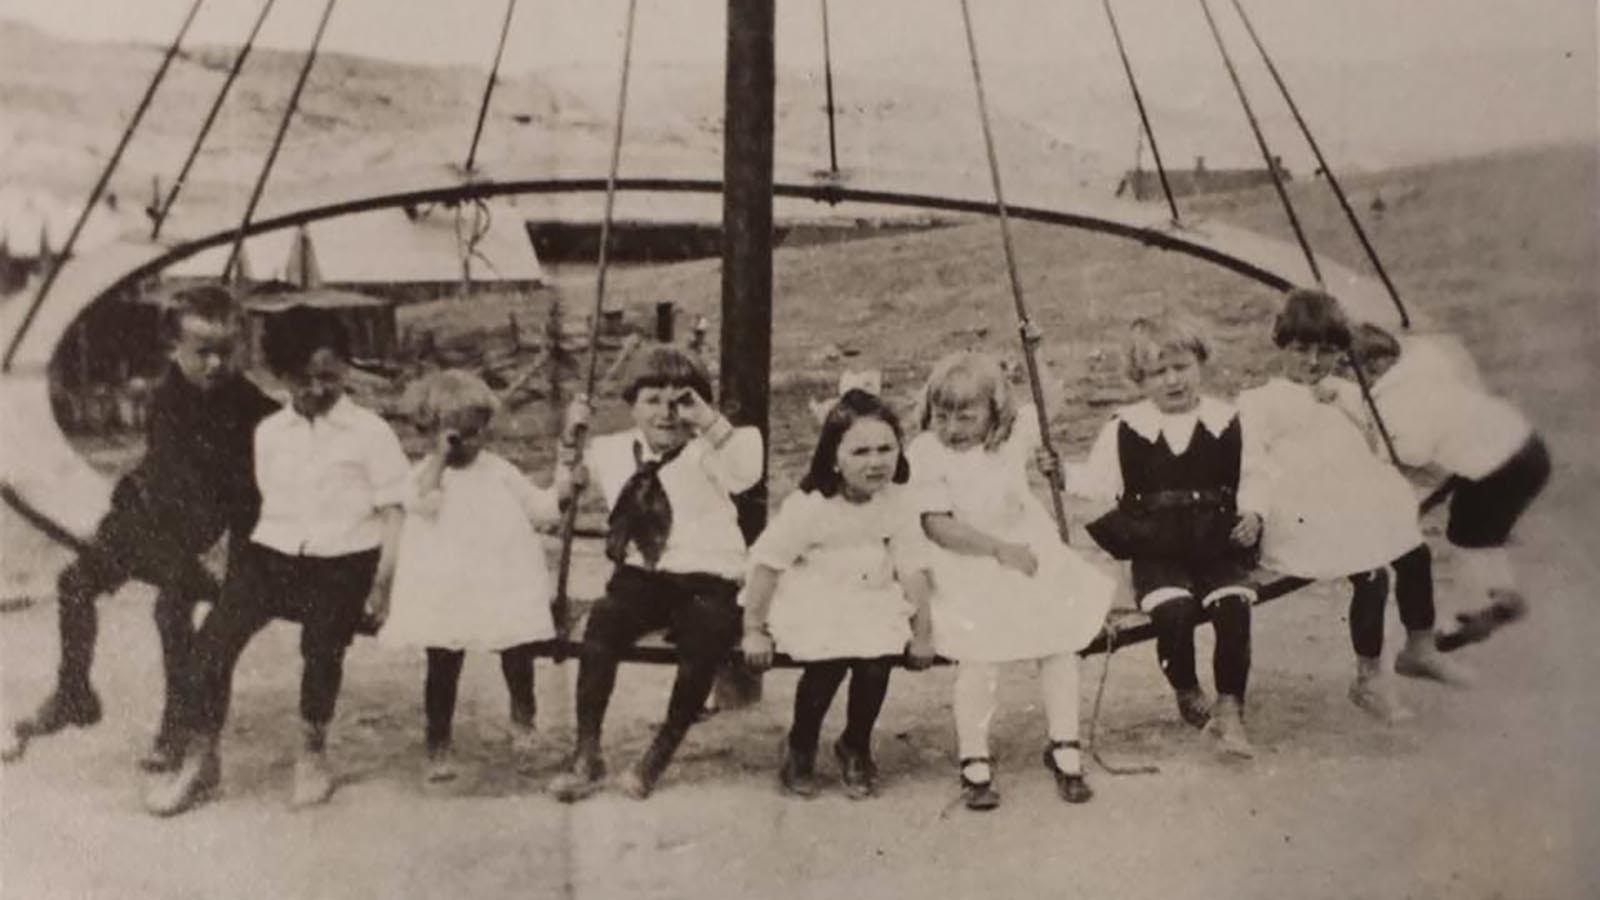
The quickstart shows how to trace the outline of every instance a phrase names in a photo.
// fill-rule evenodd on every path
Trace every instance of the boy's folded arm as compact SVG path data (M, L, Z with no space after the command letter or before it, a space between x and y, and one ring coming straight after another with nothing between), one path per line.
M706 444L706 449L699 463L709 477L730 494L742 493L759 483L764 469L764 448L760 431L752 426L734 427L726 424L727 431L720 433L719 425L712 425L702 437ZM725 419L718 418L720 423L726 423Z

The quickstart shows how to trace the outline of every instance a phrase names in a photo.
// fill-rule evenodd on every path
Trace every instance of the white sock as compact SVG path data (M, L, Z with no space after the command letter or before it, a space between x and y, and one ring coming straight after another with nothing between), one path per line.
M989 757L989 729L997 707L999 665L995 663L963 661L958 666L954 687L953 707L956 723L959 759Z
M1040 684L1044 702L1049 736L1052 742L1077 741L1079 734L1079 659L1075 653L1065 652L1039 661ZM1072 773L1081 771L1080 751L1075 748L1056 748L1052 752L1056 764L1062 771Z
M1463 586L1464 608L1476 609L1486 602L1490 591L1496 589L1516 589L1515 575L1507 549L1502 546L1487 548L1457 548L1461 556L1461 578Z

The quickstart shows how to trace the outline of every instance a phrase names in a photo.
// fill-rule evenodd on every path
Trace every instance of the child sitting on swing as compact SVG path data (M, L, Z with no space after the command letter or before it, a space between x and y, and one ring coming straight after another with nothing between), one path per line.
M551 782L550 791L562 802L573 802L596 793L605 777L600 734L622 654L647 632L670 627L676 638L679 663L665 719L644 755L618 779L623 792L641 800L650 794L709 697L718 669L739 640L742 616L736 599L746 566L747 549L732 497L757 485L765 462L761 433L755 427L735 427L711 405L710 379L699 359L672 345L655 345L639 351L629 362L622 393L635 427L593 439L584 460L610 507L606 553L616 566L604 594L590 612L583 639L578 678L576 747L569 769ZM581 400L573 406L573 420L586 422L588 406Z
M497 651L509 698L513 751L525 756L532 750L535 731L534 644L556 636L549 603L553 589L534 522L554 523L576 487L570 469L558 466L553 487L539 488L510 462L483 448L498 400L484 381L466 371L448 370L437 373L422 385L415 419L424 432L435 438L433 450L412 471L406 499L407 513L401 533L390 616L378 638L386 645L425 649L427 664L424 695L428 782L450 781L457 775L452 752L452 722L460 677L467 649Z
M1290 290L1273 327L1273 341L1280 349L1281 375L1239 395L1239 406L1246 433L1262 445L1273 476L1263 542L1263 565L1273 570L1309 579L1348 578L1353 588L1348 620L1358 670L1348 695L1356 705L1379 720L1393 723L1413 716L1398 700L1381 661L1390 567L1395 573L1395 600L1408 637L1394 663L1396 673L1464 686L1470 674L1436 652L1433 631L1435 616L1431 552L1419 529L1416 496L1409 482L1371 447L1366 429L1369 418L1357 385L1331 376L1336 361L1350 347L1350 327L1335 297L1317 289Z
M1064 544L1049 514L1029 487L1027 468L1043 444L1039 414L1030 406L1019 409L998 359L976 353L955 353L936 362L924 389L919 416L923 430L907 448L913 478L922 495L925 532L938 549L932 554L934 645L940 655L958 661L953 700L962 798L969 810L992 810L1000 804L988 731L998 704L998 681L1002 663L1027 660L1036 664L1050 742L1041 753L1044 766L1053 775L1060 798L1068 803L1088 803L1093 794L1083 771L1079 738L1078 653L1100 632L1116 584Z
M1150 616L1157 630L1156 651L1160 667L1175 692L1179 716L1192 727L1208 729L1223 752L1244 758L1254 755L1242 719L1250 662L1251 605L1257 593L1250 577L1263 522L1265 480L1258 451L1231 405L1202 393L1201 384L1210 349L1198 326L1183 317L1169 314L1134 321L1125 348L1127 372L1145 399L1119 409L1094 442L1087 464L1069 468L1068 486L1074 493L1116 506L1088 526L1091 536L1115 558L1131 560L1131 577L1139 608ZM1212 664L1217 698L1214 706L1198 684L1194 632L1208 607L1216 637Z
M815 758L823 719L846 675L850 678L846 729L834 747L847 797L862 799L875 793L877 769L871 754L871 735L897 658L918 669L928 666L934 657L927 599L931 590L919 511L905 483L909 477L898 420L881 399L863 390L846 390L827 412L808 472L751 550L752 567L742 599L745 609L743 653L748 665L759 671L769 666L775 649L804 664L795 695L793 724L785 743L779 779L784 791L803 798L816 795Z

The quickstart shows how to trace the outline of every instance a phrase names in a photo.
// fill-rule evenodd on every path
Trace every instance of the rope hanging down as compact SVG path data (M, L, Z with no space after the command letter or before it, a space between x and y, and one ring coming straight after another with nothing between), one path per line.
M608 253L625 120L637 0L628 0L616 111L598 252L595 299L590 325L584 396L592 402L598 382L598 353L609 257ZM575 497L567 506L562 517L556 591L552 603L552 612L559 638L565 639L568 631L569 603L568 591L578 504ZM573 435L575 450L571 465L575 468L581 464L586 428L579 426Z
M1222 35L1210 8L1208 0L1198 0L1240 103L1274 186L1315 282L1319 285L1323 284L1323 277L1300 221L1283 183L1281 170L1269 147Z
M261 28L277 0L265 0L244 43L235 58L202 124L201 128L164 201L160 207L152 210L152 228L150 238L154 240L159 237L162 228L210 131L229 92L250 53Z
M981 125L987 154L1006 265L1017 318L1024 359L1040 428L1041 446L1059 470L1059 456L1053 445L1035 349L1041 337L1029 317L1019 273L1003 192L1001 175L984 88L979 57L968 0L960 0ZM1069 542L1068 521L1058 485L1052 480L1050 491L1053 512L1062 542Z
M1141 122L1143 136L1148 140L1159 179L1174 224L1180 223L1180 215L1146 107L1120 31L1117 19L1110 0L1101 0L1121 60ZM1136 157L1136 170L1138 165Z
M1287 106L1310 147L1320 168L1374 269L1385 287L1399 314L1402 327L1409 328L1410 321L1408 313L1376 250L1355 212L1333 170L1326 159L1275 63L1256 31L1240 0L1232 0L1232 4L1285 101Z
M237 230L223 269L224 279L231 279L236 270L246 234L294 114L310 72L316 60L321 41L333 9L338 0L327 0L309 48L288 101L272 144L262 166L240 224Z
M834 97L828 0L820 0L824 63L825 105L828 129L829 165L828 176L834 179L839 178L839 170L836 139L836 111Z
M1324 283L1322 274L1292 201L1283 182L1282 174L1264 135L1220 30L1212 13L1208 0L1198 0L1266 166L1277 194L1316 283L1321 287ZM1368 380L1353 350L1347 348L1345 356L1377 431L1391 461L1400 464L1390 433L1372 396Z
M507 0L506 10L491 68L485 85L468 153L463 168L464 173L469 175L474 171L477 152L492 94L497 81L497 76L515 9L517 0Z
M19 347L66 261L71 255L88 219L99 202L112 176L180 47L204 0L194 0L123 133L54 261L44 260L45 272L38 289L10 341L0 365L0 372L9 372Z

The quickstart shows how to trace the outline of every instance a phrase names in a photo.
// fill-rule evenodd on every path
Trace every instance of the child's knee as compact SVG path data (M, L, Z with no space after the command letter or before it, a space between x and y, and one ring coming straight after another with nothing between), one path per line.
M1201 604L1192 594L1184 592L1168 594L1162 597L1146 601L1146 612L1159 630L1169 633L1192 629L1198 624L1201 617Z
M1211 603L1212 619L1219 631L1224 630L1234 633L1248 633L1252 614L1252 607L1248 597L1235 593L1227 593L1216 597Z

